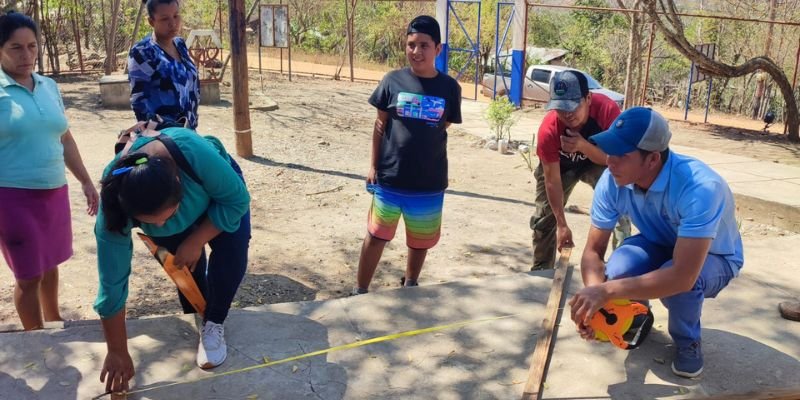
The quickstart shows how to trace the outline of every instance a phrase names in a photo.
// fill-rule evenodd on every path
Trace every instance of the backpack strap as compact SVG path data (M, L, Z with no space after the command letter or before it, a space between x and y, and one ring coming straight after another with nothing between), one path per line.
M153 137L163 144L179 168L198 184L202 185L203 183L199 176L195 172L177 145L172 138L162 133L158 134L160 135Z

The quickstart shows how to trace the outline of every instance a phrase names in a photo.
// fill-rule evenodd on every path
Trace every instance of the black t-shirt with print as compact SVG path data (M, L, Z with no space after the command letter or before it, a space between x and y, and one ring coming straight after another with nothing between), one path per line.
M433 191L444 190L448 184L446 144L447 140L446 123L462 123L460 106L461 92L459 84L450 76L440 73L434 78L424 78L414 75L409 67L387 73L370 98L369 103L380 110L386 111L390 114L381 144L379 162L377 168L377 180L380 185L400 189L424 191Z

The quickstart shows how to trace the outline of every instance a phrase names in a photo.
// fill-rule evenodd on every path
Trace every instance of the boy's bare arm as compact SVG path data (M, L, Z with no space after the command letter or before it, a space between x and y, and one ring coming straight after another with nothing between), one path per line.
M380 156L381 143L389 117L388 111L378 110L376 119L374 125L372 139L372 148L370 162L370 166L367 178L368 183L376 183L376 172Z

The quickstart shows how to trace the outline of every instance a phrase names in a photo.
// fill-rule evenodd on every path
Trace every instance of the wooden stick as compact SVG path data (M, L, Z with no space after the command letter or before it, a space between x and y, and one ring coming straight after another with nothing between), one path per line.
M159 246L148 236L139 232L138 235L146 245L153 256L155 256L167 274L173 281L184 296L200 315L204 315L206 306L206 302L195 281L188 267L181 268L177 268L173 263L174 256L164 248Z
M306 196L310 196L327 193L336 192L342 190L344 186L342 185L332 189L322 191L311 193L306 193Z
M527 382L522 396L522 400L537 400L541 398L541 390L549 359L560 306L566 283L566 278L572 267L568 262L573 248L563 248L556 266L552 285L545 312L545 317L542 322L542 328L537 336L537 340L530 367Z

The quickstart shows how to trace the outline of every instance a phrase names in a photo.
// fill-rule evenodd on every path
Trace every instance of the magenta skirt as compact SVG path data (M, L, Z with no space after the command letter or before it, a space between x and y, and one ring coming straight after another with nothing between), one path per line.
M0 188L0 241L0 248L7 263L13 272L17 280L30 280L38 277L70 258L73 254L70 206L67 184L59 188L43 190L10 188Z

